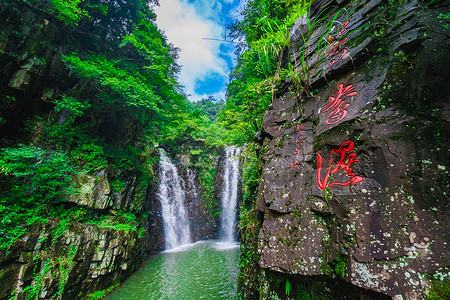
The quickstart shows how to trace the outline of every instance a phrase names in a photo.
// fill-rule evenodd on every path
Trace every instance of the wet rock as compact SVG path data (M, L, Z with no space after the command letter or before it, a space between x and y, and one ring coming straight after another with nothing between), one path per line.
M40 70L45 66L45 60L37 57L32 58L28 59L21 65L19 70L15 73L9 83L9 87L23 91L24 91L30 86L30 82L33 76L39 74Z
M118 231L111 229L100 228L95 225L89 225L72 222L67 225L67 229L64 234L60 236L49 234L57 221L52 220L41 227L33 227L31 231L27 231L25 235L29 237L28 241L35 250L31 252L22 247L23 241L19 240L8 249L20 249L17 258L0 262L0 299L8 299L13 291L17 292L18 299L26 299L30 292L22 292L26 286L35 284L38 279L41 283L41 288L39 292L39 298L53 298L58 292L62 285L63 299L73 299L99 290L108 288L126 277L139 266L144 256L145 244L138 237L137 231Z
M92 176L87 174L79 174L75 175L74 182L78 190L77 194L69 196L69 201L77 204L81 206L85 206L91 208L101 209L105 209L111 206L109 199L109 195L111 191L110 184L105 171L100 171L96 176Z
M202 197L203 187L198 182L198 176L195 171L187 168L182 172L180 174L183 179L186 194L187 209L191 226L191 234L194 241L217 238L217 222L214 215L201 198Z
M274 283L269 280L273 274L278 280L288 280L310 288L324 278L333 282L333 290L327 296L336 298L341 287L353 286L359 292L400 299L423 299L430 286L430 276L449 267L450 256L448 228L449 160L445 151L448 138L448 93L441 88L448 83L450 62L441 52L449 50L446 28L437 25L438 10L413 0L390 6L382 1L330 1L321 1L313 15L317 15L326 8L331 20L337 11L336 7L342 8L331 33L336 38L347 20L347 41L336 49L340 54L318 54L317 46L325 25L317 26L308 34L303 20L298 20L292 31L291 63L299 67L303 48L301 34L309 37L305 58L310 62L308 87L317 91L312 95L293 93L288 88L276 97L264 116L262 132L266 133L263 146L267 147L256 209L264 216L257 237L259 266L268 277L259 277L261 286L267 285L276 290ZM384 26L374 25L380 18L387 21ZM439 10L449 11L449 6L442 3ZM259 292L269 297L270 288ZM428 24L436 24L432 31Z

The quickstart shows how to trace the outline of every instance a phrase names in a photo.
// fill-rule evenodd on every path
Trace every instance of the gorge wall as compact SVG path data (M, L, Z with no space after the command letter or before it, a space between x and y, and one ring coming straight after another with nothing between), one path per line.
M422 299L428 295L442 295L449 285L449 184L448 180L449 98L448 87L449 77L449 22L442 19L450 13L447 1L384 1L380 0L362 1L317 1L311 8L311 21L301 17L291 31L291 44L287 63L294 65L294 74L280 84L275 99L264 116L260 142L264 153L262 175L252 223L243 231L243 250L244 264L239 284L243 299L263 298L280 299L354 299L367 298Z
M72 178L76 192L63 200L66 210L79 210L78 219L83 219L83 214L92 214L94 219L100 216L105 218L104 222L85 223L66 219L48 218L47 222L31 224L23 235L8 248L0 250L0 299L16 298L69 299L80 298L92 293L114 286L134 271L151 251L152 237L145 231L144 224L137 225L145 217L142 210L152 185L142 185L137 170L113 169L101 169L93 174L79 173ZM0 79L0 147L10 147L19 144L32 144L45 148L53 142L42 134L48 123L71 126L75 118L66 111L55 113L52 101L64 93L75 91L88 97L92 96L92 86L78 78L65 67L61 57L71 51L92 51L107 48L111 39L105 39L100 43L95 43L98 36L87 34L92 23L86 22L78 28L67 26L48 11L49 2L43 1L3 1L0 5L0 64L2 72ZM98 128L105 138L120 144L134 131L132 121L116 115L104 118ZM10 187L6 176L2 175L1 193L3 198ZM139 220L119 220L124 216L129 217L139 215ZM7 218L1 214L2 226ZM29 125L28 130L24 130L25 124ZM102 28L111 33L112 29ZM30 220L19 220L24 223ZM4 234L4 227L0 231Z
M164 240L160 204L156 196L158 177L158 152L151 143L135 138L143 129L128 108L120 105L115 109L101 108L91 113L77 117L68 110L55 111L55 101L66 94L101 105L106 98L99 99L98 93L109 88L102 88L91 77L79 78L63 61L62 56L74 53L85 55L95 53L120 60L132 57L133 62L137 57L136 49L129 45L119 46L124 36L131 33L136 24L136 7L141 1L125 2L101 1L91 7L90 17L81 18L76 26L69 26L54 14L51 1L38 0L34 1L1 1L0 6L0 108L0 148L16 147L21 144L39 147L49 152L56 151L69 155L83 148L88 156L95 157L101 141L109 145L113 157L120 158L114 162L105 163L94 171L81 170L86 164L85 158L81 160L73 177L74 193L60 200L60 213L73 212L68 218L60 219L58 214L27 226L26 230L11 246L0 250L0 299L27 299L31 298L50 299L79 299L93 293L98 297L106 294L100 291L116 286L140 266L148 255L164 249ZM177 157L176 162L184 182L194 240L216 237L217 232L216 220L210 209L203 205L197 171ZM0 190L2 198L11 190L13 178L2 173L0 177ZM1 201L0 234L5 234L4 224L8 222ZM48 133L56 128L63 130L59 140L50 138ZM138 155L131 157L122 151L132 147ZM78 129L81 136L69 135ZM103 4L107 6L107 12L100 9ZM211 159L214 164L211 168L216 168L217 160ZM29 176L21 183L28 184ZM130 167L131 159L137 163ZM31 220L19 220L23 224Z
M126 183L126 189L121 193L111 191L110 183L105 172L101 172L98 176L83 175L76 178L78 194L66 200L74 205L93 209L104 215L111 215L110 219L100 224L96 223L83 223L65 219L50 219L45 223L35 223L30 225L25 233L8 248L0 251L0 299L9 299L12 295L18 299L36 297L43 299L70 299L81 298L85 296L117 285L134 271L146 257L151 250L152 240L152 234L145 231L142 225L135 224L126 226L115 224L114 216L121 210L128 212L139 212L144 204L147 191L142 190L135 177Z
M30 225L23 235L8 248L0 251L0 299L8 299L12 296L22 299L37 297L41 299L80 299L89 294L103 295L119 284L135 271L149 255L165 249L161 205L157 195L157 184L152 184L145 190L134 176L126 182L122 192L113 191L107 174L104 170L95 176L87 175L80 175L75 179L78 194L71 196L66 200L76 206L84 207L96 210L99 214L112 216L107 221L100 223L81 223L73 220L49 219L47 223ZM203 188L199 185L195 172L178 164L189 217L189 225L193 242L217 237L216 218L203 203L200 194ZM115 218L119 211L132 212L141 217L132 225L116 224ZM155 169L155 176L160 176Z

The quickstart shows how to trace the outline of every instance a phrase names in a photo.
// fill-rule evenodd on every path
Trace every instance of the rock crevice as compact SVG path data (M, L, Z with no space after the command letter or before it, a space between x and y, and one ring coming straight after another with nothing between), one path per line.
M309 62L303 93L298 95L293 82L288 82L284 91L279 93L264 116L262 134L273 138L262 141L266 151L256 207L264 216L258 236L258 264L263 274L274 271L282 278L294 281L301 278L320 283L320 277L337 278L359 288L399 299L423 299L432 283L434 273L448 272L450 258L448 229L448 157L445 144L448 137L448 91L442 90L450 78L444 66L450 67L444 53L450 49L445 26L437 26L438 12L449 11L448 5L442 5L437 9L416 1L403 1L395 4L375 0L369 1L323 1L311 15L324 11L331 17L306 33L306 19L298 21L291 31L290 61L301 73L300 56ZM274 284L264 276L259 281L260 286ZM309 38L305 45L302 41L301 34ZM263 288L256 292L268 296ZM327 296L339 297L331 290ZM335 24L329 24L337 13ZM325 36L326 28L334 28ZM437 24L433 30L429 24Z

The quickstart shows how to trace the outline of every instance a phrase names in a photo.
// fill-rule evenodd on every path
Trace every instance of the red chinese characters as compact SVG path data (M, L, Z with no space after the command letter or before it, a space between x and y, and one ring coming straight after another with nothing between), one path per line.
M340 47L345 44L348 40L348 38L338 39L341 37L346 34L349 30L350 29L344 29L349 25L349 21L345 21L342 25L340 30L337 35L337 38L330 36L329 35L328 40L330 43L331 50L327 56L328 59L335 55L339 54L340 53L341 54L337 59L333 58L329 63L330 68L333 65L343 58L348 51L345 47Z
M324 124L331 125L335 124L344 118L347 114L346 108L350 106L341 98L356 96L357 92L352 90L356 89L354 85L349 85L344 88L343 84L339 84L338 88L338 92L335 93L336 97L329 96L329 103L322 107L320 113L324 113L330 111L327 119Z
M360 176L356 176L351 169L351 165L360 161L356 157L356 153L350 153L354 148L354 143L351 141L346 141L337 149L330 149L330 156L328 165L328 169L323 179L321 179L322 161L323 163L322 156L317 152L317 184L319 188L323 190L327 187L335 185L344 186L357 183L363 181L363 178ZM351 178L347 181L343 182L339 182L335 181L328 182L330 175L336 173L344 169L345 175ZM332 169L333 154L336 154L340 159L336 166Z

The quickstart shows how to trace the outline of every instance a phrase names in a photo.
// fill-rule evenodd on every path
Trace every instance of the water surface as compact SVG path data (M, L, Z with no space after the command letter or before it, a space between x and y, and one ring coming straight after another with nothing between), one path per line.
M166 299L173 300L184 299L188 300L205 299L236 299L237 281L239 269L239 243L227 243L211 240L186 245L160 253L149 258L143 267L128 279L107 298L109 300L128 299L145 299L158 300Z

